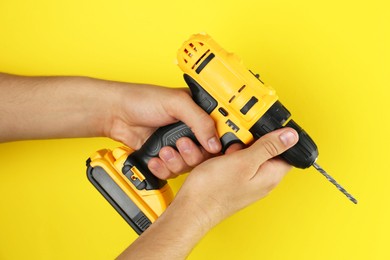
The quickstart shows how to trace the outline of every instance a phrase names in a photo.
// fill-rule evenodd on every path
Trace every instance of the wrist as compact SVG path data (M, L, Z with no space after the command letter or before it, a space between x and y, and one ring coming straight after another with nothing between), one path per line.
M83 86L85 89L84 95L87 95L84 99L85 103L85 111L87 127L90 136L103 137L108 137L112 138L112 133L111 133L115 119L119 109L118 106L121 100L121 89L116 82L86 77L78 77L78 85Z
M176 259L185 259L196 245L211 228L208 224L208 222L201 218L199 212L191 204L191 200L185 201L186 197L180 197L175 199L163 214L135 241L117 258L120 259L135 259L139 258L150 259L159 259L163 258Z
M182 196L178 195L162 216L162 221L165 221L167 219L176 218L177 223L183 231L185 230L192 234L196 233L200 236L204 235L216 225L219 221L215 221L215 217L213 217L207 212L206 207L200 203L194 198L186 195Z
M120 259L135 259L139 258L148 259L185 259L196 245L202 238L212 227L207 220L202 217L203 215L193 204L190 198L183 196L178 196L162 215L135 241L117 258Z
M182 211L189 215L191 220L192 225L196 226L203 234L207 233L227 217L226 215L226 211L216 199L211 196L206 198L202 198L202 194L193 194L193 196L182 196L176 197L177 203L181 203L180 208L182 208Z

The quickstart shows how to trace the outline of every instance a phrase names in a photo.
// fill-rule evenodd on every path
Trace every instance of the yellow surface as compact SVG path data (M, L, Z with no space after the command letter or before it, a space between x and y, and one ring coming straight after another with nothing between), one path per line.
M390 177L388 163L389 153L390 47L389 1L223 1L94 1L76 0L60 1L38 0L34 1L2 0L0 4L0 71L29 75L84 75L115 80L150 83L177 87L184 85L180 71L173 63L178 48L191 34L206 31L227 50L237 53L248 67L260 74L265 82L275 87L281 100L293 114L293 118L310 133L320 148L319 163L359 200L359 205L354 205L313 169L305 170L293 170L270 196L233 216L212 230L192 252L191 259L390 259L388 246L390 229L389 188ZM112 148L120 145L104 138L17 142L0 145L0 259L111 259L136 238L135 234L86 179L85 160L92 152L102 148ZM175 190L179 189L184 177L170 182Z

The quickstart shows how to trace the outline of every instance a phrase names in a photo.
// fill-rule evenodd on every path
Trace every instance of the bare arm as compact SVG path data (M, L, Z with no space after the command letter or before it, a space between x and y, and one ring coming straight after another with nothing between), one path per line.
M101 84L96 84L92 79L80 77L23 77L4 74L0 74L0 142L30 139L58 138L73 137L104 136L104 127L109 125L108 121L109 117L108 110L103 110L98 107L104 105L104 100L107 95L112 99L116 99L115 95L111 94L112 89L107 89Z

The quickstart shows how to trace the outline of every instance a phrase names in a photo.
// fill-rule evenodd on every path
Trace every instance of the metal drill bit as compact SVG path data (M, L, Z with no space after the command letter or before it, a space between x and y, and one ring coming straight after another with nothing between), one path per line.
M357 200L350 194L339 184L337 183L335 179L328 174L323 168L316 163L313 163L313 167L327 178L327 180L336 186L338 190L339 190L351 201L355 204L357 204Z

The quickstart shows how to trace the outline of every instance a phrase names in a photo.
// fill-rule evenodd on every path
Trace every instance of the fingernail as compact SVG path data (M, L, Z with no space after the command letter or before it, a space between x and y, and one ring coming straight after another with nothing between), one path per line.
M293 132L289 131L287 131L283 132L280 136L280 139L285 146L289 146L293 144L295 142L296 138L295 134Z
M161 167L159 163L155 161L150 161L149 165L148 165L150 169L155 171L157 172L160 168Z
M169 150L164 150L161 154L161 158L166 162L167 162L173 159L174 158L174 154Z
M189 143L190 142L184 141L183 141L179 143L178 141L177 146L181 153L182 152L187 153L191 153L191 147Z
M209 139L208 142L209 148L211 152L218 152L220 150L220 146L219 142L218 142L216 137L213 137Z

